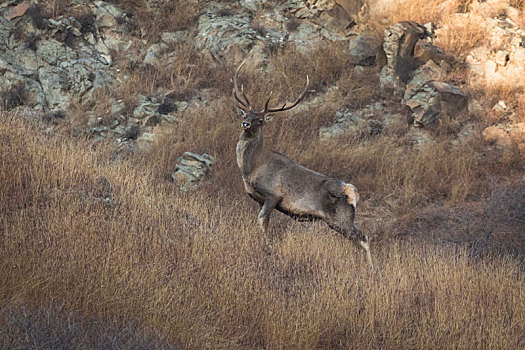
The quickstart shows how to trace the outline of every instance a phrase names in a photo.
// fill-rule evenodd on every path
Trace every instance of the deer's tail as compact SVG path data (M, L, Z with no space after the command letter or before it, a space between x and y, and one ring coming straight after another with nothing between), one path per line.
M354 209L356 209L356 205L359 200L359 194L356 187L354 185L345 183L343 185L343 190L346 195L347 195L348 199L348 203L352 204L354 207Z

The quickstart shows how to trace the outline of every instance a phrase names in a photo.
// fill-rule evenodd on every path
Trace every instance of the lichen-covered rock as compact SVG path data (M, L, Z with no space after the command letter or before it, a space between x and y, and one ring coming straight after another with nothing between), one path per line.
M421 88L428 83L434 81L440 81L445 78L447 72L431 60L430 59L427 63L421 66L415 71L412 79L406 84L405 93L403 98L403 102L409 101L417 92Z
M325 140L345 134L350 134L354 135L359 133L366 128L366 120L361 117L357 114L349 111L337 111L335 117L335 121L332 125L325 127L321 127L319 131L319 135L322 140Z
M165 51L168 47L167 44L161 43L157 43L159 44L154 44L149 47L148 47L143 63L146 64L157 66L161 65L161 60L164 49Z
M407 67L407 62L413 58L415 43L425 36L425 28L414 22L403 21L393 25L385 29L384 36L383 49L386 55L387 61L381 72L380 79L381 88L385 91L390 91L396 94L402 94L404 87L403 76Z
M204 154L200 155L192 152L186 152L176 160L175 171L171 174L171 178L178 184L182 190L191 190L196 188L199 182L205 179L209 175L211 167L215 163L215 159L212 155Z
M390 67L395 69L401 58L413 56L416 42L425 36L425 28L415 22L403 21L388 27L390 28L385 29L385 33L383 46L387 59L387 65Z
M325 127L321 127L319 131L319 135L322 140L325 140L345 134L354 136L369 135L376 135L381 133L383 129L383 122L375 118L383 108L382 104L378 102L357 111L352 111L345 109L336 112L334 124Z
M252 19L249 13L235 14L224 16L218 8L217 11L208 11L199 17L198 32L195 42L196 47L202 50L207 50L216 60L239 60L241 56L246 55L254 45L256 33L251 24Z
M420 88L406 101L406 105L413 111L414 123L417 126L426 126L445 116L452 117L466 110L468 103L468 99L466 94L462 90L455 86L444 82L429 82Z
M109 28L114 27L117 23L118 19L123 15L122 11L115 6L111 4L107 3L103 1L95 1L95 7L96 5L95 14L96 20L100 28Z
M47 19L35 24L31 17L38 16L36 8L25 6L31 2L24 2L18 5L6 8L12 22L0 18L0 94L8 93L14 85L24 87L24 107L52 115L65 112L73 101L88 101L92 98L94 91L101 88L109 89L116 83L112 76L106 71L107 65L111 63L111 58L108 54L109 50L98 35L96 40L92 33L93 42L84 41L83 32L83 24L75 18L62 16ZM0 12L5 16L6 12Z
M361 34L354 38L350 39L349 43L349 47L350 63L366 66L373 65L375 64L377 54L380 52L382 44L379 40L373 36L364 34Z
M180 31L170 32L166 32L161 34L161 39L164 43L168 44L177 43L181 43L187 40L189 34L188 30L178 30Z

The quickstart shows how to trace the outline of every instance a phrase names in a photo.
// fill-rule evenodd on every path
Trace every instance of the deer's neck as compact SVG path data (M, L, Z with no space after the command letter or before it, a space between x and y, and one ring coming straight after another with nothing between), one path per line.
M262 127L256 132L252 134L245 131L242 132L239 139L236 150L237 156L237 162L242 174L243 178L247 178L252 172L255 168L256 164L256 160L261 153L263 149L263 138Z

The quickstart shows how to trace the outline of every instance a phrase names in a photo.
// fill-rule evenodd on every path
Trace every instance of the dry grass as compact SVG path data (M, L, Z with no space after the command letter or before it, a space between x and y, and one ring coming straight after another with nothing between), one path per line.
M276 214L272 227L281 232L274 255L265 257L259 244L255 204L245 197L239 179L231 175L236 166L231 155L215 173L217 180L190 195L178 192L172 184L158 178L172 153L190 145L226 156L235 141L235 120L210 107L210 111L202 111L202 119L188 118L186 126L201 126L173 149L166 149L164 156L151 155L131 161L111 161L110 151L101 145L85 147L86 141L46 135L37 128L15 116L2 115L0 126L0 279L0 306L4 311L0 328L14 331L2 335L2 344L17 344L30 326L16 326L17 318L33 320L34 334L54 334L57 345L76 344L57 331L74 313L74 334L85 334L84 340L98 333L96 323L110 324L102 339L114 329L123 329L119 342L133 348L145 343L167 348L171 343L186 348L428 348L435 346L469 348L520 348L525 346L525 276L520 261L503 255L474 260L466 247L440 244L426 239L400 241L385 235L372 247L379 270L369 272L362 256L352 245L318 222L306 228ZM338 154L334 152L316 164L317 156L305 154L296 146L289 146L288 152L322 169L329 167L358 179L368 172L360 186L388 201L388 192L399 187L437 201L443 194L453 200L454 187L498 172L481 164L487 175L475 168L471 158L452 153L448 170L444 151L435 150L417 155L411 163L386 140L366 150L365 146L333 160L340 165L325 163ZM390 196L413 208L421 204L403 198L404 193L394 192ZM379 237L380 227L365 223L371 237ZM460 190L475 194L485 192L471 187ZM90 319L98 320L92 327L82 326ZM365 194L363 213L370 215Z
M162 100L166 97L181 100L188 100L195 96L200 89L210 89L213 97L224 93L230 89L228 82L230 77L229 73L233 70L231 66L215 62L209 57L201 54L195 49L191 43L173 44L162 53L161 63L155 66L136 63L132 64L124 57L119 58L117 64L126 74L127 78L119 87L115 94L117 98L123 101L130 112L137 102L138 94L150 97L154 96ZM169 53L174 53L172 58Z
M272 89L275 102L294 99L302 88L307 73L316 92L295 109L277 116L265 126L266 143L312 169L355 183L362 196L356 221L371 238L377 270L370 273L359 250L321 223L301 224L275 212L270 225L275 234L275 252L267 257L260 246L256 217L258 206L245 195L233 151L240 130L229 83L235 64L217 63L182 43L168 48L159 67L128 64L123 56L114 60L128 78L113 95L101 96L99 105L72 108L80 125L83 107L102 115L110 106L110 97L124 100L130 112L140 95L190 100L203 94L209 101L183 113L181 121L168 129L148 151L138 152L128 159L115 158L111 147L58 133L52 135L15 114L0 113L0 334L0 348L211 348L317 349L322 348L418 349L423 348L525 348L524 196L523 165L516 157L490 152L478 138L460 147L451 147L446 127L430 131L437 141L424 148L416 148L405 127L376 136L365 135L320 141L317 134L320 126L327 125L341 106L358 109L379 98L375 70L355 77L347 58L347 45L330 44L304 54L290 47L271 53L268 75L248 68L240 74L255 107L260 109ZM437 2L370 2L370 16L377 32L401 19L446 24L453 12L465 12L469 1ZM159 2L155 9L138 0L116 1L138 23L159 11L164 14L148 28L147 40L156 40L158 33L192 27L200 8L184 9L190 2ZM217 156L211 180L192 193L183 193L167 179L176 158L185 150ZM464 55L481 36L475 24L464 33L453 29L441 39L446 51ZM501 99L516 100L518 114L525 109L519 88L498 88L470 92L488 105ZM495 120L490 114L475 119L485 124ZM460 70L450 76L467 80ZM167 65L170 51L176 53Z
M140 25L144 30L146 39L150 42L158 42L160 35L164 32L172 32L180 30L184 30L194 25L203 8L203 5L190 0L181 0L175 1L163 0L152 2L147 2L139 0L119 0L115 2L117 6L125 11L131 19L130 24Z
M463 0L449 1L445 2L437 0L427 1L423 0L409 1L403 0L383 1L377 0L369 0L367 3L368 9L366 19L365 27L369 30L376 33L381 37L384 29L391 25L401 21L414 21L422 24L430 22L439 23L441 19L446 18L459 9L465 1Z
M446 52L455 56L460 57L467 54L475 47L482 46L488 35L488 30L478 18L464 15L452 15L443 20L442 24L445 29L439 37L436 44ZM455 16L461 16L459 19Z
M442 1L436 0L427 1L421 0L412 1L402 0L383 1L377 0L370 0L366 1L367 9L365 19L369 23L362 23L368 28L378 33L382 33L383 29L391 25L400 21L415 21L422 24L430 22L440 25L442 21L453 20L454 14L459 13L463 14L468 13L482 14L487 16L494 17L500 14L506 14L506 8L510 6L517 10L518 17L513 19L517 21L518 25L522 23L523 15L523 1L519 0L510 0L491 1L489 5L484 6L485 1L467 0Z

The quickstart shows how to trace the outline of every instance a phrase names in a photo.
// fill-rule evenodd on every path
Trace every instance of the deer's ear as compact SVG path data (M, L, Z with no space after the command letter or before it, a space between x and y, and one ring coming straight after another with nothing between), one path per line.
M265 115L264 119L263 120L265 123L268 122L272 121L274 118L274 114L270 114L272 113Z
M239 107L237 107L236 110L239 117L244 118L246 117L246 112L242 109Z

